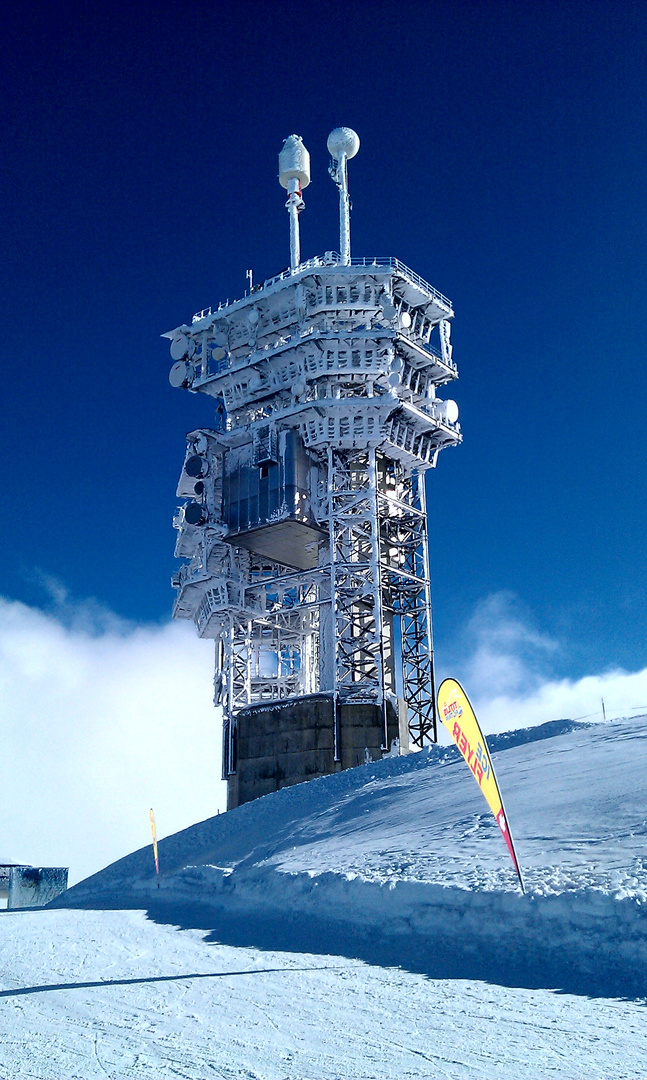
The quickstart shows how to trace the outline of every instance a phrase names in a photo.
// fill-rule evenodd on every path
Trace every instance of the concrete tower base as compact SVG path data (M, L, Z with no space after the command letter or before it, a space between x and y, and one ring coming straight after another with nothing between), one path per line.
M313 695L300 700L251 706L237 713L236 772L228 778L228 809L232 809L261 796L301 782L363 764L367 753L373 761L382 758L385 737L383 712L381 707L371 704L341 705L336 711L334 698L329 695ZM395 707L387 702L387 749L398 736L404 752L407 733L406 716L399 719Z

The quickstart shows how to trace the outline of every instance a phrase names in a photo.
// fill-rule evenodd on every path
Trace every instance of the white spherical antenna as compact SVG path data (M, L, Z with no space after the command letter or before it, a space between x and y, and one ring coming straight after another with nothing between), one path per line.
M400 324L401 328L405 329L409 329L412 324L411 314L410 316L409 312L403 311L400 316Z
M358 152L360 145L360 141L359 137L355 131L347 127L340 127L333 130L328 137L327 144L328 151L335 160L339 160L343 155L348 159L353 158Z

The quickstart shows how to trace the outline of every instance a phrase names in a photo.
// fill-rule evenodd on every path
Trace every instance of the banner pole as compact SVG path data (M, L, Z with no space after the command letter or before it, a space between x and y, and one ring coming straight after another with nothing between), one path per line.
M448 730L479 786L499 826L517 873L522 892L525 896L525 887L500 790L485 738L466 693L458 681L450 678L443 681L438 690L438 713L444 726Z

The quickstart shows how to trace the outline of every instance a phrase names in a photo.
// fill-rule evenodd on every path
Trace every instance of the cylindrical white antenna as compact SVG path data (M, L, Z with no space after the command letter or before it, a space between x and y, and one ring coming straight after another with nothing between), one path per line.
M340 249L341 261L343 265L349 265L351 260L350 253L350 202L348 190L347 161L357 154L360 144L359 136L351 129L347 127L341 127L333 130L327 139L327 147L332 159L329 171L332 178L339 188L340 200Z
M286 139L279 155L279 183L288 191L287 207L290 220L290 265L293 272L300 264L300 244L298 215L305 205L302 196L302 191L310 182L310 156L302 141L301 137L293 134Z

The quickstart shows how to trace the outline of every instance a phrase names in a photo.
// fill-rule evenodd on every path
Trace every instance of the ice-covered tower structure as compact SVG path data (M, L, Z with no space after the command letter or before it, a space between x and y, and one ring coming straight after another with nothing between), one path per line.
M223 709L223 776L229 780L229 807L278 788L379 757L398 738L403 753L436 739L436 725L425 478L442 448L461 442L456 403L436 396L439 388L457 377L450 341L451 301L396 258L351 258L347 161L358 152L359 138L345 127L329 136L330 172L340 194L340 250L300 262L299 216L310 175L310 158L299 136L289 136L279 156L280 183L288 192L291 268L250 289L242 299L205 310L171 332L171 385L215 398L215 426L190 432L177 494L184 500L173 522L178 531L176 556L185 561L172 580L177 593L173 616L193 620L199 636L216 639L215 703Z

